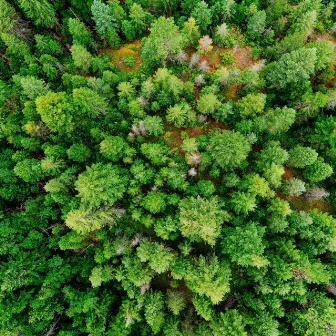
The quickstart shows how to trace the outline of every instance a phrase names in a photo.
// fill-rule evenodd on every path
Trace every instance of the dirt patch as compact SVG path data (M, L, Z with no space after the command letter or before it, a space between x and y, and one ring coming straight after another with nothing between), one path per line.
M227 101L232 100L236 101L241 98L240 97L237 92L242 87L239 85L229 85L226 87L226 91L223 94L224 97Z
M235 58L235 61L234 66L239 68L240 69L244 69L249 67L253 65L255 61L252 57L251 54L251 47L244 47L242 48L238 48L235 50L233 50L233 54Z
M232 51L234 58L234 63L231 65L226 65L227 68L231 68L235 67L236 68L243 69L247 68L251 66L255 63L255 59L251 56L251 47L226 48L220 48L216 46L214 46L213 50L207 54L207 57L206 57L209 62L209 64L213 69L217 68L222 64L220 58L220 54L224 52L231 51Z
M107 55L113 65L117 66L121 71L128 72L134 72L138 71L138 70L141 65L143 60L141 56L139 55L139 51L141 47L141 41L136 40L129 43L122 45L120 48L116 49L109 48L101 49L99 53L103 55ZM133 55L135 59L135 64L132 66L128 66L125 64L123 58L127 55Z
M311 36L311 37L313 41L322 40L327 40L333 42L334 44L336 43L336 39L334 35L329 33L326 33L322 34L316 31L314 31Z
M309 211L313 209L316 209L320 211L327 212L332 214L335 213L336 208L333 208L329 202L325 200L320 200L310 201L303 199L305 198L292 196L288 198L288 200L295 209L298 210Z
M294 174L293 173L292 168L288 167L284 167L285 172L283 176L284 179L289 179L294 178Z
M179 128L168 122L165 122L165 128L166 132L165 139L168 145L174 148L179 149L183 142L181 135L182 132L186 132L189 138L195 138L203 134L205 134L214 129L229 129L229 126L226 124L209 118L202 126L196 126L189 128Z
M336 210L328 201L324 200L319 200L309 201L299 196L291 196L278 192L276 192L276 197L280 198L287 201L291 204L292 208L298 211L307 211L307 212L313 209L316 209L320 211L327 212L331 214L335 214Z

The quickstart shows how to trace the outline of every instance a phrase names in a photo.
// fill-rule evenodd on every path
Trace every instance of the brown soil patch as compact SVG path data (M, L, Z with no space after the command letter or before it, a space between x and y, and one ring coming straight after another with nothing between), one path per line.
M321 200L309 201L299 196L290 196L283 194L279 192L276 192L276 197L283 199L288 201L295 210L302 211L309 211L313 209L316 209L320 211L327 212L331 214L335 214L336 210L329 202L325 200Z
M182 145L183 141L181 134L183 132L187 133L189 138L195 138L203 134L205 134L211 130L216 129L228 129L229 127L227 124L213 120L213 119L208 118L204 125L200 126L196 126L189 128L179 128L168 122L165 122L165 126L166 134L165 139L168 145L172 147L177 149Z
M214 46L213 50L207 54L207 58L211 67L215 69L215 68L220 66L221 65L220 54L227 51L232 51L235 60L233 64L231 65L226 65L227 68L231 68L233 67L241 69L243 69L247 68L251 66L255 63L255 59L252 58L251 53L251 47L240 47L235 49L233 48L220 48L216 46Z
M320 40L326 40L330 41L334 43L336 43L336 39L334 35L329 33L320 34L319 32L315 31L314 31L311 36L311 37L313 41Z
M227 90L226 90L223 95L224 97L227 101L231 100L238 101L236 100L240 99L239 94L238 96L237 91L242 87L239 85L229 85L227 86L226 87Z
M288 199L292 206L297 210L310 211L308 210L316 209L320 211L331 213L335 213L335 208L332 207L330 203L325 200L322 200L308 201L300 197L299 197L292 196Z
M284 167L285 172L283 176L284 179L289 179L294 177L294 175L292 169L289 167Z
M101 49L99 53L103 55L107 55L113 65L117 66L121 71L128 72L134 72L138 71L138 70L141 65L143 60L141 56L139 55L139 51L141 47L141 41L136 40L129 43L123 45L117 49L108 48L104 49ZM124 63L123 58L127 55L133 55L135 59L135 63L134 66L128 66Z
M255 63L256 61L251 55L252 48L248 46L246 47L240 47L235 49L233 48L221 48L217 46L213 45L213 49L205 55L200 55L200 62L204 60L208 61L211 69L214 70L222 65L220 58L220 54L226 51L232 51L235 60L232 65L226 65L227 68L231 68L236 67L234 68L244 69L249 67ZM185 49L185 51L189 58L198 50L192 47L189 47Z

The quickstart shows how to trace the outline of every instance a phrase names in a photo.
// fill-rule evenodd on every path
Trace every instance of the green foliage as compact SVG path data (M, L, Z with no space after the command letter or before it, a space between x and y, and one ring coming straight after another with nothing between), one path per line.
M304 182L299 179L295 178L291 178L284 183L284 192L289 195L298 196L305 192L306 191L305 184Z
M243 135L238 132L235 132L226 130L219 134L213 135L210 139L210 152L216 164L222 168L226 170L233 168L239 167L246 158L250 150L250 146L246 139Z
M302 48L290 52L282 56L279 61L274 64L271 64L269 70L267 74L267 78L271 85L278 87L283 88L287 85L292 84L296 84L308 79L315 69L315 65L317 58L316 52L316 48Z
M196 118L195 113L188 104L177 104L175 105L170 107L167 111L167 117L166 115L167 121L168 121L172 123L177 127L187 127L190 122L195 121Z
M19 0L18 2L20 7L24 12L27 17L33 20L34 24L45 27L52 27L56 21L55 12L53 6L46 0L30 0L32 1L24 0Z
M73 58L74 65L85 72L88 72L91 66L92 58L91 54L83 47L79 45L73 45L71 48L72 60Z
M210 299L213 304L216 304L222 301L224 297L230 290L229 282L231 278L231 271L227 262L220 262L216 256L212 256L207 259L201 255L200 257L192 261L187 270L185 277L186 285L194 292L200 295L204 295Z
M256 11L249 19L247 25L247 36L252 40L260 40L264 32L266 23L266 15L265 11Z
M336 27L333 1L311 0L238 1L232 0L126 0L51 1L47 0L0 0L0 315L0 335L117 336L140 335L189 336L231 336L330 335L335 333L336 253L335 182L333 172L336 168L336 108L334 37Z
M115 162L122 158L124 154L125 149L127 148L127 144L123 139L122 137L118 136L107 136L100 144L100 151L104 157L113 162Z
M204 1L199 1L201 2L197 2L191 13L191 17L194 18L198 26L200 27L201 33L205 33L209 24L211 23L211 18L212 14L210 9L208 8L208 4Z
M294 167L299 168L304 168L305 166L313 164L316 161L318 154L315 150L311 148L298 145L293 148L289 151L289 164Z
M241 315L237 310L233 309L226 312L225 313L221 312L218 317L211 321L210 326L214 336L226 335L231 336L246 336L248 335L245 329L246 323Z
M122 198L123 194L126 190L126 186L128 182L128 178L125 169L109 164L98 163L86 168L86 171L80 174L75 184L76 189L83 205L90 208L97 208L102 205L111 205L117 201L117 200Z
M156 272L160 274L168 271L170 267L174 262L175 256L174 252L170 249L166 248L160 244L155 242L151 242L147 240L142 240L139 247L137 249L137 255L142 262L148 262L148 265Z
M210 198L209 200L198 197L198 198L190 197L192 198L187 198L181 201L179 206L180 210L180 228L182 235L188 237L189 239L198 241L200 238L211 245L215 245L216 238L220 235L221 225L228 217L227 213L221 209L219 202L217 198Z
M115 222L115 217L117 217L118 213L115 208L104 207L92 212L84 209L73 210L68 213L66 220L66 225L70 228L82 234L98 230L107 225L112 226Z
M203 94L198 101L197 107L200 112L207 115L208 114L214 114L216 110L220 107L221 104L216 95L212 93L207 93L209 94Z
M261 226L252 222L248 222L245 226L241 227L237 227L234 229L226 229L225 232L226 235L223 240L223 252L229 255L231 260L239 265L246 267L250 266L259 268L267 266L269 262L263 255L265 247L263 243L263 236L266 229Z
M135 62L135 59L133 55L132 54L128 54L124 56L123 60L125 64L126 65L130 67L134 66Z
M90 151L85 145L81 144L74 144L67 150L67 154L69 158L70 159L77 162L85 162L90 156Z
M153 23L150 29L150 35L144 40L142 48L142 54L146 62L150 64L156 64L165 63L168 56L172 55L176 55L181 49L183 45L183 36L178 31L178 27L174 23L173 19L161 17Z
M70 18L68 21L68 27L69 31L72 36L74 45L78 45L89 46L93 44L93 40L91 37L90 33L85 26L79 19L75 18Z
M305 177L312 182L319 182L331 176L333 172L333 171L332 167L328 164L320 160L316 160L313 164L310 165L305 168Z
M56 132L63 133L67 133L72 131L74 126L73 119L73 107L69 98L65 92L60 92L56 93L49 91L45 96L41 96L36 99L36 110L40 115L43 122L49 127L51 131Z
M227 52L222 52L220 55L221 62L225 65L232 65L234 63L235 59L233 53L230 51L225 51Z
M248 95L244 97L237 103L237 107L241 116L243 117L254 116L262 113L264 109L266 102L266 95L264 94L248 94Z
M166 202L165 200L166 196L164 193L151 191L144 198L142 202L143 207L147 210L154 214L159 213L164 211L166 206Z

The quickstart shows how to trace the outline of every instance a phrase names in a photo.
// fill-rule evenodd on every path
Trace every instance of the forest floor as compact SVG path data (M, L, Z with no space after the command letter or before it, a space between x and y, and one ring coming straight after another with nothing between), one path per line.
M131 42L123 45L117 49L108 48L100 50L100 54L108 56L112 64L118 67L121 71L129 73L138 71L141 65L143 60L139 53L141 46L141 40L135 40ZM134 66L128 66L125 64L123 58L127 55L133 55L135 59L135 62Z

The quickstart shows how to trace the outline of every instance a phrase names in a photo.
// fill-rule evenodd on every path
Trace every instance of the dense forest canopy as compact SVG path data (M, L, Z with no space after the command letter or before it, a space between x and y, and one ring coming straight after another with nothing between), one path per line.
M0 0L0 334L6 336L101 336L152 335L175 336L282 336L302 335L313 336L336 335L336 178L336 6L331 0Z

